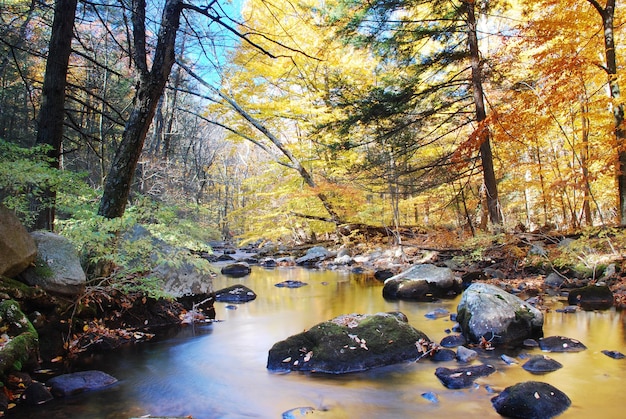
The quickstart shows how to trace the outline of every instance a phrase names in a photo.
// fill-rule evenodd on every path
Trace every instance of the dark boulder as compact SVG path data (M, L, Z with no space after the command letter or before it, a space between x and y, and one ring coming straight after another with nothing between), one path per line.
M431 354L430 360L436 362L440 362L451 361L455 359L456 359L456 352L450 349L444 348L440 348Z
M532 419L548 419L557 416L566 410L571 405L571 401L566 394L549 384L540 382L530 381L529 382L519 383L506 388L498 395L491 399L493 405L495 409L500 415L511 418Z
M33 406L42 404L47 402L53 399L52 394L44 384L37 382L32 382L24 391L21 396L21 400L26 404Z
M442 367L436 369L435 374L445 387L451 389L456 389L469 388L477 378L490 375L496 371L496 370L493 366L485 364L474 366L470 366L453 369Z
M544 355L537 355L532 357L521 367L525 370L535 374L541 374L555 371L563 367L563 365L557 361L550 358Z
M220 270L223 275L235 278L243 277L249 275L251 271L250 265L243 262L233 263L225 266Z
M257 296L252 290L245 286L240 284L238 284L220 290L215 292L215 300L219 302L237 303L241 303L248 302L254 300Z
M380 270L377 270L374 274L374 278L378 280L379 281L384 281L394 276L394 272L388 269L384 269Z
M421 265L416 265L405 271L386 280L383 289L383 297L387 299L413 300L414 301L434 301L440 298L451 298L459 294L462 290L462 284L461 280L456 278L452 270L444 267L439 267L429 264L423 264Z
M447 348L455 348L459 346L465 345L467 342L464 336L455 334L456 335L452 335L446 336L440 341L440 346Z
M549 337L541 338L539 341L539 346L543 351L552 352L578 352L588 349L585 345L579 341L575 339L570 338L561 336L551 336Z
M430 341L425 334L414 328L394 314L386 313L380 313L372 315L354 314L343 315L317 325L306 331L276 343L269 351L267 369L274 371L304 371L336 374L356 372L401 362L417 360L430 349Z
M117 379L101 371L93 370L85 371L60 375L49 380L47 384L51 389L51 393L56 397L64 397L73 395L88 391L98 390L109 386L117 382Z
M572 290L568 296L568 303L572 305L579 305L584 310L602 310L611 308L614 303L614 297L612 292L608 286L589 285L584 287Z
M465 336L469 341L477 343L484 339L494 344L509 344L514 345L520 343L526 339L541 336L543 324L543 313L538 309L517 297L493 285L482 283L474 283L464 292L457 308L457 320Z
M452 334L454 335L449 335L442 338L440 342L440 346L448 348L456 348L456 347L465 345L467 342L467 340L463 335L459 334Z

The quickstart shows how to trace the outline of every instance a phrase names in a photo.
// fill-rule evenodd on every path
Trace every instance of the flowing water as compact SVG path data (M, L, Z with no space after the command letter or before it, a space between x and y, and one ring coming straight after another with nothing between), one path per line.
M548 354L565 366L561 370L540 376L530 374L517 365L508 366L498 358L501 353L494 351L488 361L498 369L496 373L478 380L475 388L449 391L435 378L434 371L437 366L456 367L455 361L438 364L425 360L380 368L365 372L337 376L296 373L279 374L266 371L267 350L276 342L341 314L403 311L411 324L438 342L454 324L447 318L427 319L425 313L441 307L455 313L458 299L432 303L387 301L382 298L382 283L341 272L283 268L269 270L254 267L251 275L238 279L220 277L215 280L215 289L241 283L258 293L257 300L229 309L222 303L216 303L218 323L185 328L173 336L100 356L92 366L117 377L121 381L108 389L53 402L15 415L25 417L70 418L127 418L145 416L191 416L197 419L226 418L281 418L283 411L308 406L322 410L311 417L338 418L499 418L490 401L495 392L519 382L532 380L548 382L566 393L573 404L560 418L625 418L622 395L626 377L626 360L613 360L600 352L605 349L626 352L624 313L613 311L545 314L544 335L561 335L575 338L585 343L589 350L578 353ZM310 285L296 289L278 288L273 285L288 279L304 281ZM421 396L426 392L434 392L439 399L435 404ZM537 349L522 351L533 354L542 353ZM521 354L507 352L511 357Z

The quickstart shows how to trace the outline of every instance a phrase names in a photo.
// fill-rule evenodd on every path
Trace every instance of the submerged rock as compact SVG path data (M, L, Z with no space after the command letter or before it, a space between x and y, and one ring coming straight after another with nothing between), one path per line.
M566 394L549 384L540 382L530 381L529 382L519 383L506 388L498 395L491 399L493 405L495 409L500 415L511 418L532 419L548 419L558 415L565 411L571 405L571 401Z
M463 367L455 369L451 369L443 367L436 368L435 374L446 388L455 389L469 388L477 378L490 375L497 370L491 365L482 364L482 365Z
M541 338L539 341L539 345L541 350L549 352L578 352L588 349L585 345L579 341L575 339L570 338L561 336L551 336L549 337Z
M414 328L393 313L380 313L372 315L354 314L343 315L319 324L304 332L290 337L273 345L268 354L267 369L274 371L304 371L337 374L362 371L378 367L417 359L426 353L430 340L424 333Z
M543 313L539 310L521 299L493 285L481 283L474 283L464 292L457 308L457 320L466 338L472 342L480 342L482 338L494 344L518 344L528 338L536 337L542 335L543 319Z
M300 288L300 287L308 285L307 283L301 281L295 280L288 280L275 284L276 287L283 288Z
M51 393L56 397L64 397L77 394L88 391L98 390L109 386L117 382L117 379L101 371L93 370L60 375L49 380L47 384L51 389Z
M423 264L421 265L416 265L401 273L385 280L383 291L383 297L387 299L394 299L420 301L432 301L442 298L450 298L456 296L461 292L463 287L461 279L456 278L452 270L444 267L439 267L429 264Z

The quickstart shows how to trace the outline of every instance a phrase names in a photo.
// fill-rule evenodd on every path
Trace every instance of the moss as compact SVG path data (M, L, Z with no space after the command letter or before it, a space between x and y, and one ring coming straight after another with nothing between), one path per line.
M34 263L34 271L38 278L47 279L53 277L54 271L50 267L46 261L39 256L38 255Z
M13 300L5 300L0 303L0 319L2 326L8 328L8 332L11 338L0 352L0 375L4 376L6 372L12 369L19 369L31 359L37 351L38 345L38 335L32 324L21 310L17 302Z

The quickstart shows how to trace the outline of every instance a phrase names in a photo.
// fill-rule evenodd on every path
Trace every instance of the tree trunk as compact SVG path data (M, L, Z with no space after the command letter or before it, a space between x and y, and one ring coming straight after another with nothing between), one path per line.
M486 122L486 110L484 100L484 94L482 84L482 74L476 27L475 4L474 0L467 0L467 10L468 40L470 52L472 75L472 83L473 93L476 111L476 118L479 125L481 145L480 146L480 153L486 196L487 207L490 221L494 225L502 225L502 220L498 200L497 181L495 175L493 163L493 157L490 142L490 132Z
M595 8L602 18L605 48L606 65L605 70L608 76L608 83L610 92L610 96L613 100L612 107L612 111L614 119L614 133L616 138L618 155L617 176L619 203L618 223L623 226L626 222L626 132L623 126L624 118L624 107L620 99L621 95L617 75L616 53L614 35L614 22L615 0L607 0L606 5L604 8L595 0L588 0L591 5Z
M54 16L42 92L42 101L38 119L37 144L46 144L51 146L49 153L51 160L51 166L58 169L62 143L63 133L66 81L70 57L77 0L57 0L55 7ZM54 226L56 191L46 188L39 197L34 198L33 202L36 213L34 228L39 229L53 230Z
M175 48L176 34L180 24L180 17L183 5L181 0L167 0L164 7L151 70L148 71L147 61L145 17L146 0L133 0L132 7L134 58L135 64L139 72L139 79L135 95L133 109L126 124L121 142L118 148L106 181L98 213L104 217L111 218L121 217L124 213L126 207L133 178L148 130L155 113L158 102L163 92L175 60Z

